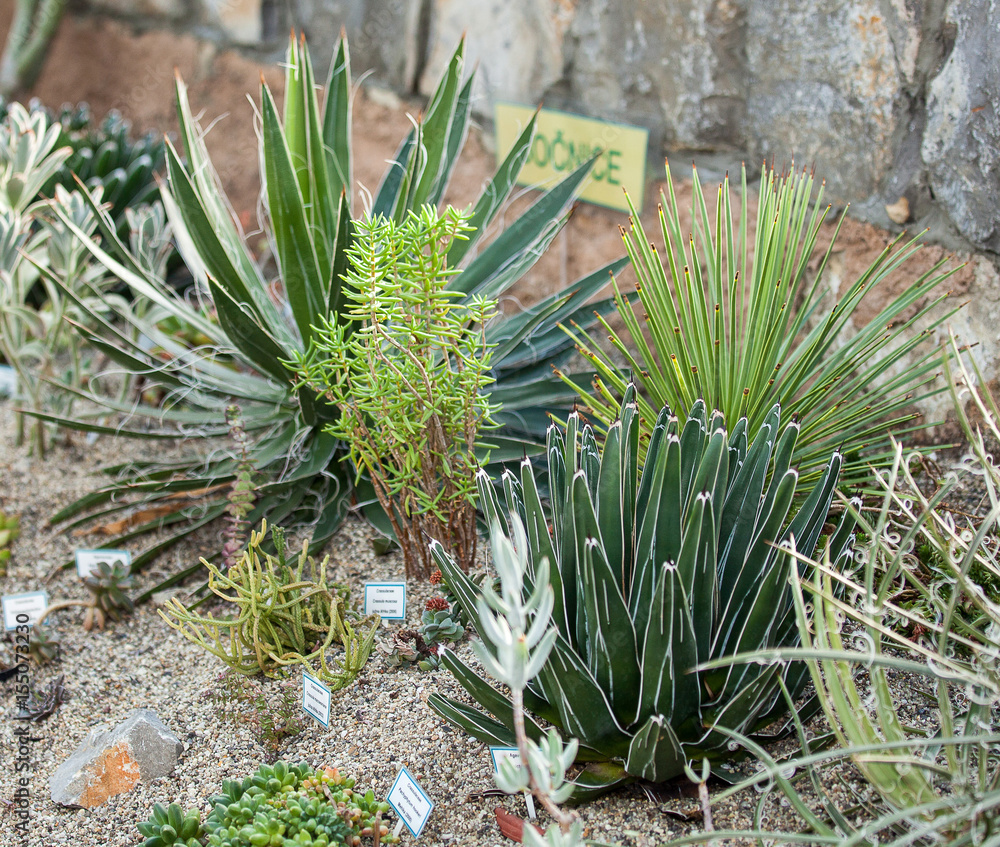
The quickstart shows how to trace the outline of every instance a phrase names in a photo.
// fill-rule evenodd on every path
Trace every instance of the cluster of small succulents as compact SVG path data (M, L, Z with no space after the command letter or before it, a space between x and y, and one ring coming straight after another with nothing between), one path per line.
M389 803L376 801L372 791L362 794L354 790L355 780L341 775L335 767L318 771L304 763L290 766L280 761L271 766L262 764L255 774L242 780L224 780L221 794L211 799L212 810L202 824L199 812L192 810L183 815L179 806L172 804L167 808L157 804L150 820L137 825L140 832L146 839L142 847L265 847L330 847L336 845L358 847L366 837L384 845L398 841L382 819L389 810Z
M378 647L390 665L396 667L414 663L422 670L430 670L439 667L439 645L456 642L464 637L466 630L453 611L454 607L444 597L435 597L428 600L421 618L421 625L419 629L401 629L395 633L391 639L378 639Z
M107 619L117 621L134 610L133 601L124 591L131 586L133 578L127 566L119 559L112 563L100 562L82 582L92 594L92 603L87 609L84 621L84 627L88 632L95 626L99 629L103 629Z
M19 520L19 516L9 516L0 510L0 576L6 575L7 564L11 557L10 544L20 535Z

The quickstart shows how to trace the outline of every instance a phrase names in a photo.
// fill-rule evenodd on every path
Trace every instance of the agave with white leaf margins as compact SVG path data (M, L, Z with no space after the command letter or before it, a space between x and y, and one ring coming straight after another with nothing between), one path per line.
M683 425L664 407L651 433L645 467L639 468L639 424L634 385L629 387L618 420L609 428L603 451L576 413L569 417L565 434L555 425L549 429L547 450L552 509L543 509L532 464L523 462L520 481L510 471L502 477L508 513L518 515L527 528L530 565L525 575L525 590L531 592L537 565L546 558L555 601L552 617L559 634L548 660L524 693L525 707L580 743L577 761L589 764L576 778L575 800L585 799L639 778L658 783L682 774L687 761L705 756L714 761L730 758L728 728L753 737L788 711L782 687L797 697L809 678L805 664L739 665L704 671L700 665L728 655L798 643L794 606L788 583L791 560L783 545L812 552L819 546L843 460L836 452L798 510L793 505L798 473L789 466L799 428L794 422L780 429L777 405L754 434L742 419L727 433L723 417L697 402ZM449 651L441 660L473 698L489 713L434 693L428 702L438 713L486 743L510 745L513 738L511 701ZM477 601L482 590L459 569L441 545L433 545L434 556L465 614L483 635ZM830 561L843 565L851 555L853 523L844 515L827 541ZM481 472L478 489L489 520L507 525L489 476ZM539 740L542 726L527 718L528 735Z

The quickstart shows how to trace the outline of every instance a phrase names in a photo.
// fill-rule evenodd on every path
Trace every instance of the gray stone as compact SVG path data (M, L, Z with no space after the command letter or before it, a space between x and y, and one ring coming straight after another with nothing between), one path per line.
M731 148L742 144L746 91L744 48L745 3L740 0L625 0L616 4L602 0L580 2L572 26L573 52L567 56L568 108L591 115L645 126L651 130L651 140L671 150L713 147Z
M182 17L188 12L184 0L90 0L88 5L95 11L138 18L145 17L164 18L170 20L176 20Z
M1000 193L1000 6L997 0L983 3L951 3L947 20L956 27L956 38L951 54L930 85L927 106L927 122L921 150L936 201L943 206L961 233L978 247L1000 253L1000 217L997 213L997 199Z
M248 45L260 42L263 36L262 0L202 0L210 22L220 27L226 38L234 43Z
M50 778L49 784L52 801L61 805L94 808L113 796L129 791L141 780L146 782L171 773L183 748L181 740L163 724L153 710L139 709L109 732L96 728Z
M901 0L856 0L852 3L830 0L802 3L795 0L762 0L749 4L747 23L747 57L750 79L747 101L750 152L753 158L815 166L825 179L831 199L856 201L878 192L893 165L893 141L899 128L905 87L915 72L920 32L915 16Z
M560 2L539 3L535 0L512 0L506 3L482 3L474 14L470 14L468 1L460 0L433 0L427 48L427 59L419 86L421 93L430 95L443 75L457 44L464 33L467 37L466 62L468 67L479 66L473 96L474 108L481 113L491 114L493 105L498 99L535 104L542 98L548 88L562 77L564 38L574 15L573 4Z

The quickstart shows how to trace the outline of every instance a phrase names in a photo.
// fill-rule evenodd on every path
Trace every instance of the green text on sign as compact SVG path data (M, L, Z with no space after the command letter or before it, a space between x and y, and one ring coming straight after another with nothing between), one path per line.
M646 129L601 121L543 108L539 113L534 137L528 158L518 178L518 184L547 188L567 175L597 151L603 151L595 163L581 194L581 199L600 205L628 212L623 190L627 190L638 208L642 206L648 133ZM504 159L535 112L534 108L499 102L496 106L496 143L498 162Z

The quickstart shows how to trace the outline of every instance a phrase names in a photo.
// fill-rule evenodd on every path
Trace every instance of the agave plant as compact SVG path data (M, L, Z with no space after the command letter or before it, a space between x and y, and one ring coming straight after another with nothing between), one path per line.
M304 355L321 321L341 322L346 307L341 284L353 235L350 128L351 83L346 39L337 47L322 109L307 46L293 38L288 55L283 118L266 84L261 89L260 134L265 226L281 281L275 285L252 254L218 184L183 83L177 80L178 114L188 165L169 144L163 200L184 260L211 300L217 323L167 289L160 278L144 269L120 242L107 215L101 219L104 248L88 239L88 248L140 298L156 306L145 318L128 312L129 329L98 319L83 334L130 373L140 373L167 392L162 407L101 400L102 410L149 418L155 425L104 426L79 418L64 424L88 430L158 440L175 439L181 431L219 437L227 430L222 410L238 402L252 446L249 459L260 480L257 502L248 520L312 526L313 542L320 545L338 527L353 492L353 472L342 462L347 447L323 429L340 411L295 382L286 364ZM573 394L551 374L550 366L566 360L574 352L557 323L594 315L591 300L624 258L571 285L566 291L489 327L487 342L493 349L493 402L505 406L497 419L509 429L492 437L494 461L522 455L524 433L541 443L543 409L568 403ZM581 166L487 244L484 234L503 206L528 155L534 127L532 120L471 208L469 237L448 249L448 266L462 268L449 285L458 303L498 297L532 266L568 217L573 199L590 166ZM168 539L134 558L133 569L141 568L157 551L222 514L236 470L235 456L212 449L175 466L154 462L106 469L114 481L56 514L53 521L83 523L131 509L140 516L116 544L171 522ZM468 130L472 79L463 82L463 48L460 43L437 90L388 169L367 212L399 221L425 204L439 207ZM161 329L158 320L178 317L210 341L194 350ZM187 509L182 493L198 491L197 504ZM185 578L197 565L174 577Z
M526 525L530 565L524 579L528 593L544 559L555 598L552 620L558 632L555 648L524 694L524 706L580 743L578 761L591 763L576 779L578 800L639 778L659 783L680 775L691 757L729 758L729 729L753 736L787 711L783 690L801 694L809 673L802 663L765 667L749 665L705 671L700 666L709 661L749 650L798 643L795 610L787 582L791 560L786 547L813 552L819 545L843 459L833 453L819 480L793 515L793 501L798 475L789 465L800 426L793 422L781 429L776 405L754 433L743 418L727 434L722 417L696 402L683 425L664 407L653 428L644 468L639 471L640 414L633 387L628 387L618 420L609 428L603 450L598 448L593 430L571 414L564 434L553 424L547 446L552 511L543 510L532 464L524 462L519 482L509 471L502 480L508 510ZM487 743L510 745L513 738L511 702L450 652L441 660L478 704L491 714L435 693L428 702L443 716ZM478 603L482 593L439 544L433 554L457 599L493 653ZM832 562L844 564L851 553L852 523L844 517L826 542ZM485 473L480 475L480 495L490 519L502 522L504 513ZM528 734L540 739L541 725L529 719Z
M912 411L915 403L948 389L935 375L941 364L934 331L959 308L943 309L943 283L958 267L942 273L946 258L915 277L902 293L889 301L865 327L855 330L848 323L860 304L896 272L906 272L907 262L920 248L919 238L896 237L833 304L824 303L824 273L836 242L836 232L825 252L814 256L819 230L830 207L822 207L823 186L815 192L813 174L763 170L755 230L748 216L746 170L742 175L740 214L734 221L728 174L711 214L695 170L691 216L693 232L685 235L668 165L669 197L661 195L660 224L663 254L644 230L635 208L622 236L637 277L639 307L624 299L616 284L616 296L625 334L601 320L612 344L628 361L629 373L612 365L586 330L569 330L600 376L581 396L595 417L609 426L630 379L640 386L641 431L648 434L663 404L683 415L700 399L732 421L746 415L749 431L756 431L775 403L800 422L801 432L792 462L801 470L800 486L814 483L834 449L845 454L844 484L870 480L869 466L891 459L887 433L903 434L933 424ZM813 259L819 259L815 274L808 270Z

